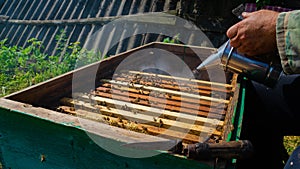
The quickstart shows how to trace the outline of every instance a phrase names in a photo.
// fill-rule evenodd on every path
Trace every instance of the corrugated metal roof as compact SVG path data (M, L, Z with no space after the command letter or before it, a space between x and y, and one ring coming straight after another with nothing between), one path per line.
M204 2L197 0L103 0L0 0L0 39L7 38L10 45L16 45L25 47L28 43L28 39L35 38L43 42L45 53L52 55L57 54L58 50L56 35L61 35L62 29L66 36L66 41L68 44L72 42L79 42L83 46L86 42L91 40L93 35L102 28L102 35L96 39L110 44L112 37L116 35L121 36L131 31L137 31L144 28L133 24L125 24L120 27L104 27L109 23L122 16L167 11L177 12L178 16L193 21L210 39L215 46L218 46L226 40L225 30L229 26L224 26L227 21L219 18L209 18L205 15L201 16L203 5L198 5ZM136 35L121 41L110 49L109 54L116 54L147 43L155 41L162 41L166 36L159 34L149 34L144 34ZM181 36L188 45L200 45L196 35L200 32L193 31L188 34ZM179 29L171 25L166 27L172 29L174 33ZM212 8L206 7L209 12ZM154 26L161 27L153 22ZM190 19L190 14L195 17Z

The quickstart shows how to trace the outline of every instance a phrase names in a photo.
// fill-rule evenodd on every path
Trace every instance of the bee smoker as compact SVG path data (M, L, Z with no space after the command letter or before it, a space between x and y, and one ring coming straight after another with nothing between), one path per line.
M265 85L271 88L275 86L279 78L282 71L282 68L280 64L265 63L265 62L253 59L245 56L237 52L235 48L230 46L229 40L219 48L217 53L210 56L199 65L195 70L199 70L207 67L213 64L216 64L216 62L222 66L225 71L229 71L240 74L249 79Z

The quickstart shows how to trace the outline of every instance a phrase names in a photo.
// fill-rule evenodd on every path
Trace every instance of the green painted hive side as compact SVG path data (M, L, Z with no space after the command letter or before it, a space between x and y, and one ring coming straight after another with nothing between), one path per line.
M63 169L89 169L87 168L96 169L108 168L111 169L122 169L129 168L134 169L147 168L151 169L160 168L165 169L184 168L189 169L193 168L210 169L211 166L194 161L166 154L162 154L147 158L129 158L115 155L101 148L91 140L85 132L85 131L75 126L56 123L29 115L24 112L20 112L0 107L0 160L2 164L2 168L19 169L48 169L52 168ZM114 140L101 137L100 139L109 142L113 145L119 146L121 144Z

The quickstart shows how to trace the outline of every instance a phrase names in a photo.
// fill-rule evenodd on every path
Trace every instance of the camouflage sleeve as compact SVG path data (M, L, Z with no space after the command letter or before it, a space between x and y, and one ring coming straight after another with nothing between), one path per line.
M280 13L278 18L277 21L276 31L277 45L279 53L281 59L281 63L283 68L283 71L288 74L293 74L300 73L300 10L294 10L296 11L286 12Z

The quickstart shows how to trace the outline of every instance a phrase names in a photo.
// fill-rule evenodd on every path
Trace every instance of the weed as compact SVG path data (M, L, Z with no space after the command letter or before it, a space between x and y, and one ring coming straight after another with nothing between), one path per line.
M181 44L180 43L179 35L181 34L176 34L175 36L171 38L169 37L168 37L164 39L163 40L164 43Z

